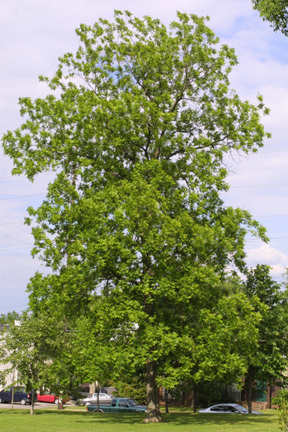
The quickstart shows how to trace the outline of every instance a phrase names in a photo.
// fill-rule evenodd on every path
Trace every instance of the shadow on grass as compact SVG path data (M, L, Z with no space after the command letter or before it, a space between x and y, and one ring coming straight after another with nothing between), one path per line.
M260 416L252 415L222 414L196 414L182 413L172 414L164 415L163 416L164 421L168 423L173 423L177 425L189 424L202 425L215 424L216 422L220 425L237 424L249 425L258 424L256 425L263 424L274 423L275 419L274 415L264 414Z
M258 415L216 414L204 414L181 412L176 413L162 414L165 423L177 426L184 425L215 425L216 422L219 426L243 424L243 426L250 425L259 425L264 424L275 423L275 417L274 413ZM106 413L108 414L71 410L55 411L41 409L34 412L35 416L51 416L73 417L73 422L90 424L92 423L105 424L130 424L143 423L145 418L145 413ZM30 416L30 411L25 410L1 410L0 415L5 412L6 415L21 416Z

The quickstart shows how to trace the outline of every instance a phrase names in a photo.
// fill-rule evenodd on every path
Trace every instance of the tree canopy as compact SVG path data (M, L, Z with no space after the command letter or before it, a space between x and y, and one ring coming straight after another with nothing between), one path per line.
M283 34L288 35L288 0L252 0L253 7L260 12L260 16L266 21L270 22L272 27L276 31L280 30Z
M77 32L81 44L75 55L68 53L59 59L59 67L52 79L40 77L53 92L43 99L20 98L21 114L26 118L21 127L3 136L4 151L14 160L14 174L25 173L31 181L43 170L55 170L55 179L49 186L46 200L38 209L30 208L27 223L33 224L35 243L33 254L38 254L52 271L47 277L37 273L29 284L30 306L35 313L48 309L74 330L78 345L79 364L87 370L87 377L96 376L104 368L117 375L145 366L147 381L148 421L161 421L157 397L159 384L171 387L192 373L194 379L237 374L245 370L245 358L238 348L241 344L251 351L257 336L255 325L259 317L243 293L235 292L228 296L223 287L228 267L245 269L244 242L248 230L265 239L265 231L246 211L225 206L219 194L228 189L224 159L229 152L255 152L267 135L260 122L260 114L268 112L259 96L257 106L242 100L229 87L229 74L237 59L233 50L220 42L201 17L179 13L168 29L158 19L133 17L129 12L116 11L114 23L101 19L92 26L81 25Z

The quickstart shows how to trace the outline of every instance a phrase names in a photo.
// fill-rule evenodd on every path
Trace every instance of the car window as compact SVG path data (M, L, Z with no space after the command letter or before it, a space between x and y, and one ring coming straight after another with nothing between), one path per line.
M138 404L137 403L134 399L128 399L128 402L129 406L133 406L132 407Z
M237 409L241 412L244 413L248 413L248 409L246 409L246 408L239 405L238 407L237 405Z
M113 407L116 407L117 403L117 400L115 399L113 399L111 403L112 408Z
M16 391L19 393L25 393L25 388L21 387L20 388L16 388Z
M227 408L227 412L237 413L241 412L235 407L232 406L228 407Z
M213 406L215 407L211 407L210 410L212 412L226 411L225 410L225 406Z
M234 408L235 407L229 406L225 406L225 412L229 413L230 412L231 413L239 411Z
M129 407L129 405L127 401L128 400L119 400L118 406L121 407Z

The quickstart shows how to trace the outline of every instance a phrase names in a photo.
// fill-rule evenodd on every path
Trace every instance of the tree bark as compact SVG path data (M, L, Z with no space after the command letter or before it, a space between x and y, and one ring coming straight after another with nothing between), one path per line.
M11 402L11 409L15 408L14 407L14 384L12 387Z
M197 409L197 389L195 381L193 384L193 412L196 413Z
M252 411L252 388L253 384L252 377L252 373L249 372L249 369L248 371L248 383L247 399L248 411L251 415Z
M266 396L267 408L270 409L271 409L271 393L272 393L271 389L271 385L270 383L266 383L266 392L267 398Z
M60 395L58 395L58 399L57 408L59 410L63 410L63 400Z
M32 389L32 397L30 410L30 414L32 415L34 414L35 400L35 391L36 390Z
M100 387L98 381L96 383L97 400L97 411L99 414L99 391Z
M168 391L165 387L164 391L165 407L165 413L169 413L168 400Z
M160 412L159 399L157 383L156 379L157 377L157 362L148 360L146 366L147 393L147 414L145 422L148 423L158 423L162 421L161 413Z

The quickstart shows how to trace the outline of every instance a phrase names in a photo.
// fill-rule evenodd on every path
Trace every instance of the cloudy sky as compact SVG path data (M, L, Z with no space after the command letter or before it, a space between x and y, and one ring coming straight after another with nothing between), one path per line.
M112 19L114 9L130 10L136 16L148 15L159 18L166 24L175 19L176 10L210 17L210 26L223 42L235 48L240 62L231 75L231 86L243 98L255 103L257 94L263 95L265 103L271 110L270 116L263 119L266 130L272 132L272 138L256 155L230 160L231 173L229 177L230 190L224 197L226 204L248 209L266 228L271 242L267 245L256 239L247 239L247 264L252 267L257 263L268 263L276 280L282 281L285 269L288 265L288 203L286 198L288 189L288 148L287 144L288 128L288 38L273 32L269 25L261 20L257 12L252 9L251 0L164 0L147 0L140 2L129 0L56 0L2 0L0 8L0 56L1 60L0 77L0 133L17 128L21 122L17 97L28 96L33 98L45 96L47 90L44 84L38 83L38 74L51 76L56 69L58 57L69 51L74 53L79 43L74 30L82 23L91 24L101 17ZM42 270L40 263L29 256L33 242L29 228L22 223L29 205L37 206L45 196L46 185L50 178L47 174L37 178L32 185L23 177L11 177L12 162L0 152L0 272L0 314L15 310L19 312L27 307L26 285L35 271Z

